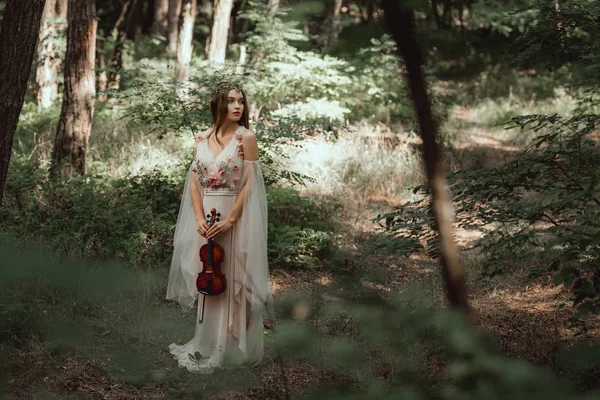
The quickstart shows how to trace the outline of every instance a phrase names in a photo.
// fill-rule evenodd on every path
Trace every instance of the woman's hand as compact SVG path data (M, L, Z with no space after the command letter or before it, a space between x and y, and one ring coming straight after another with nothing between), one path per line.
M200 220L202 221L196 221L197 223L197 232L202 236L206 238L207 237L207 233L209 229L209 225L208 224L205 220Z
M227 218L222 221L217 222L212 226L209 228L206 237L208 239L214 239L214 237L218 236L226 232L233 226L233 222Z

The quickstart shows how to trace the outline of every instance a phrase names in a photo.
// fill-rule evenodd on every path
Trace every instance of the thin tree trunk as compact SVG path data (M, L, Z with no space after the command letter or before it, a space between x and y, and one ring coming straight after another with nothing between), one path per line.
M145 9L146 14L143 20L142 29L143 34L147 35L151 33L155 22L155 4L156 4L155 0L147 0L146 11Z
M230 21L227 42L227 47L232 43L236 42L237 27L238 17L239 12L242 6L242 3L233 1L232 10L230 14Z
M154 21L159 28L161 33L164 34L167 32L168 20L169 0L154 0Z
M231 12L233 5L233 0L215 0L214 7L214 14L209 51L209 61L212 63L223 64L225 61L229 28Z
M335 1L333 17L332 26L332 30L331 34L330 45L333 45L337 43L339 35L341 28L341 14L342 0L333 0Z
M560 56L561 62L566 63L568 60L565 43L565 34L563 24L563 19L560 7L559 1L555 0L554 4L555 18L556 22L557 38L562 50Z
M179 22L179 18L181 10L181 0L169 0L168 17L167 37L168 43L168 49L169 53L175 55L177 52L178 30Z
M108 88L111 90L118 90L120 86L120 72L122 68L122 53L125 42L127 38L127 28L128 22L132 14L133 4L138 0L127 0L122 7L120 15L115 24L113 31L117 30L117 40L115 44L111 61L111 66L112 70L109 75L108 82Z
M69 0L67 48L65 74L65 87L61 113L53 151L53 174L85 173L86 151L91 130L94 110L95 84L95 56L97 21L94 0Z
M37 100L39 109L46 109L52 106L58 94L58 78L61 72L61 58L57 51L56 37L66 28L66 21L67 13L66 0L47 0L44 10L41 26L39 33L37 67L36 74Z
M452 5L451 0L443 0L443 23L446 28L449 28L451 25L451 15Z
M177 59L175 73L175 78L176 82L186 82L189 78L189 69L193 48L193 35L196 12L196 0L183 0L182 3L179 25L179 30L177 48Z
M438 12L439 0L431 0L431 6L432 12L436 26L439 30L442 26L442 24L440 16Z
M103 41L97 40L96 45L96 56L98 64L98 67L100 70L98 74L97 84L98 100L101 101L106 101L107 99L106 91L108 86L108 77L106 71L106 65L103 46Z
M280 0L269 0L268 3L269 11L269 15L270 17L274 17L277 13L280 5Z
M133 5L127 21L126 32L126 40L135 40L135 37L142 34L144 11L144 0L135 0Z
M407 71L407 81L418 118L421 136L423 143L423 153L428 181L432 194L432 206L440 242L442 275L445 283L449 301L452 306L468 312L468 302L465 279L458 257L457 249L454 242L452 221L453 215L444 169L436 140L437 130L433 117L422 69L421 53L413 33L413 18L412 11L400 10L397 0L383 0L386 22L398 46L398 54L404 58Z
M12 151L13 138L27 89L27 84L38 39L42 16L44 9L45 0L32 0L28 1L14 0L8 0L5 6L2 23L0 29L0 204L2 199Z
M377 0L370 0L368 1L367 10L367 24L371 24L373 22L375 7L376 6L375 1Z

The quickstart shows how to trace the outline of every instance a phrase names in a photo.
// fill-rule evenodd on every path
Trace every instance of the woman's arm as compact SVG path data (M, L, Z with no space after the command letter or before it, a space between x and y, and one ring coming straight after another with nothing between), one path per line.
M203 191L198 186L197 172L192 171L192 184L190 185L191 199L196 221L204 221L203 198ZM194 161L196 158L196 153L199 140L198 137L195 141L194 154Z
M244 161L254 161L258 160L258 146L255 133L248 129L242 133L242 146L244 157ZM244 187L240 191L233 207L226 219L233 224L242 215L244 201L246 190L246 186L244 183Z

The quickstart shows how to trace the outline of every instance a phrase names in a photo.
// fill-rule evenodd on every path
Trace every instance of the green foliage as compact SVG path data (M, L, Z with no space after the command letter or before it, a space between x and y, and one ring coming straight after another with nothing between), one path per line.
M0 343L9 342L22 345L33 339L44 340L52 340L53 330L57 333L63 326L63 314L86 312L96 303L101 304L108 297L113 297L132 289L135 282L133 274L121 265L114 263L105 263L99 268L95 265L79 265L73 262L59 261L53 259L39 249L43 243L26 246L19 240L19 246L9 245L8 241L3 239L0 243L0 256L2 260L0 275ZM61 310L55 309L60 304Z
M512 127L530 128L536 131L545 130L514 160L492 168L481 167L455 173L449 179L456 209L458 226L470 230L482 230L487 234L478 244L488 257L486 265L488 274L496 274L510 270L510 264L535 258L550 270L557 270L555 284L565 283L571 289L574 304L582 312L600 312L600 271L598 267L600 259L600 210L600 169L600 154L595 143L590 137L600 123L600 117L595 114L584 114L567 119L557 116L533 115L512 118ZM400 239L400 243L409 246L401 247L406 253L418 250L422 245L412 238L416 236L431 243L434 237L428 197L421 201L405 204L393 212L380 216L378 220L386 219L386 229ZM426 186L416 188L427 193Z
M522 33L533 24L536 16L539 15L539 11L532 0L519 0L501 1L496 0L492 1L474 1L470 7L467 22L469 26L484 28L493 32L497 32L507 37L515 32Z
M99 175L90 175L54 181L50 180L45 169L17 157L13 157L5 196L8 206L0 211L0 223L5 230L11 231L22 239L32 239L43 238L48 247L66 255L84 258L123 258L138 266L147 266L163 263L168 258L173 225L178 209L181 182L157 171L153 174L113 180Z
M339 387L317 387L307 393L305 398L318 399L441 399L591 399L599 393L582 393L570 382L556 376L548 370L533 366L519 359L507 357L467 323L462 315L450 310L435 311L431 306L431 301L423 294L414 290L406 290L403 294L381 297L371 297L371 305L362 300L327 301L320 295L302 299L292 298L282 301L280 324L274 336L274 343L279 355L307 360L325 370L344 374L346 379L356 384ZM429 372L432 364L443 365L443 376L431 379ZM362 292L362 296L370 296L358 284L343 288L349 293ZM336 333L327 328L337 321L343 322Z
M327 218L329 205L323 204L318 204L313 200L301 197L295 189L271 188L268 192L269 214L269 230L268 253L270 262L279 267L284 268L313 267L320 264L330 253L333 239L331 230L335 225Z
M520 50L516 58L518 62L535 62L543 65L550 69L555 69L567 64L575 75L574 83L590 86L598 83L600 67L599 45L600 41L600 29L598 22L600 15L600 6L597 1L591 0L562 1L558 2L551 0L537 0L533 6L539 11L531 25L517 41Z
M331 111L323 110L319 116L327 116L337 120L351 111L336 106L335 102L348 95L351 79L348 75L351 69L348 63L337 58L308 51L299 51L292 43L310 40L300 29L295 28L296 22L285 22L278 16L272 18L268 16L266 4L250 1L247 8L240 16L249 20L256 26L245 38L243 43L248 47L249 63L252 72L246 78L245 85L258 105L269 111L277 110L284 105L302 107L303 100L310 102L307 98L318 99L322 102L332 101Z
M398 78L401 73L401 62L396 53L396 44L389 34L385 34L378 38L372 38L369 46L359 50L352 56L353 74L351 95L345 97L344 102L353 112L350 120L355 121L366 118L374 118L381 121L389 120L391 118L405 121L412 118L412 106L404 80Z

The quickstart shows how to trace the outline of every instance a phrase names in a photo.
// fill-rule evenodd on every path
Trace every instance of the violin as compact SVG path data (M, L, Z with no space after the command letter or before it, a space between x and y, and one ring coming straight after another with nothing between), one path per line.
M214 296L223 293L227 287L227 283L225 275L221 269L221 263L223 262L225 254L223 247L212 239L208 239L208 242L201 247L199 253L200 258L203 264L203 270L198 275L196 282L198 292L204 295ZM217 213L216 209L212 207L211 213L207 215L207 224L212 227L216 221L219 221L220 213ZM202 311L202 316L198 322L203 323L204 309L204 300L203 298Z

